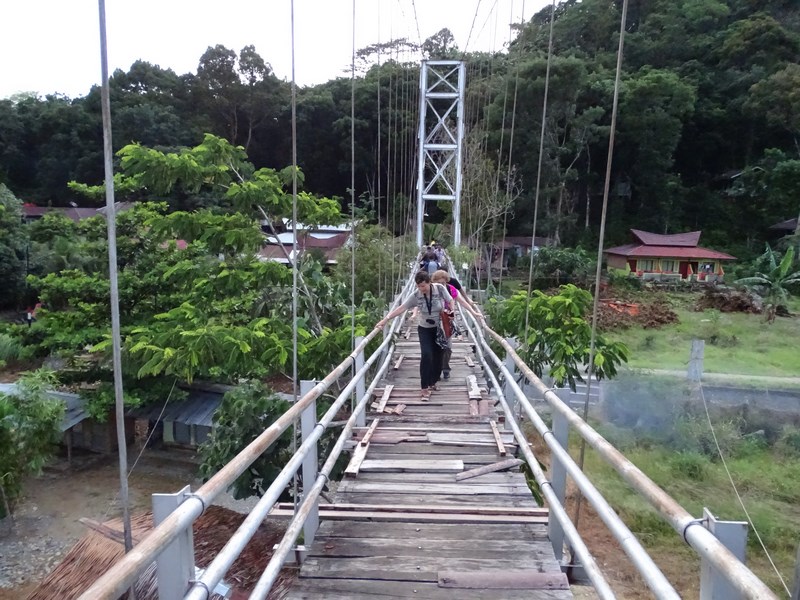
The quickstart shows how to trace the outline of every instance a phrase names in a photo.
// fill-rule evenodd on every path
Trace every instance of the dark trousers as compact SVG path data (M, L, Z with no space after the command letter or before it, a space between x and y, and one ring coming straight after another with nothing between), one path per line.
M443 356L442 363L442 372L448 372L451 370L450 365L450 359L453 351L449 348L441 351Z
M421 388L424 389L433 385L439 381L442 368L442 362L443 354L442 350L436 343L436 328L428 328L418 327L418 334L420 345L421 356L420 361L420 368Z

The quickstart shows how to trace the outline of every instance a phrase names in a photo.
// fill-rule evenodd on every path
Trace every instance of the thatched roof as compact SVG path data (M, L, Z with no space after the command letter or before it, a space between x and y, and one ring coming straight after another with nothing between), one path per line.
M96 580L123 556L123 546L100 533L91 530L72 547L61 562L28 597L28 600L69 600L78 597ZM234 587L235 597L247 596L257 582L272 555L274 546L283 536L284 526L268 521L262 525L226 574L225 581ZM202 567L207 566L243 521L246 516L218 506L211 506L194 524L193 528L196 565ZM158 600L154 562L138 580L135 590L137 600ZM148 512L131 517L132 533L135 543L144 538L152 528L152 514ZM286 567L281 573L268 598L274 600L282 598L296 576L296 570ZM118 531L122 531L122 523L119 518L104 524ZM221 596L214 595L213 600L221 600Z

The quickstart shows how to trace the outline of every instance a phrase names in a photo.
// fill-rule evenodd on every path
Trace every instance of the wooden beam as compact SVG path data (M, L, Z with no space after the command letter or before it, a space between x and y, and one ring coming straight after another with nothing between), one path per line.
M381 419L377 418L372 422L364 436L361 440L360 443L361 446L367 446L371 437L373 436L378 425Z
M347 512L352 511L422 513L449 514L468 514L486 516L494 515L547 517L549 510L545 507L515 507L487 506L480 504L473 505L455 504L438 504L434 505L422 504L411 505L385 504L321 503L319 506L320 510L327 510L341 512ZM294 505L289 502L275 504L276 509L294 510Z
M404 411L407 406L406 404L400 403L394 408L394 414L399 415Z
M506 456L507 452L502 440L496 424L494 420L491 419L489 423L497 445L499 456Z
M471 416L479 416L480 414L479 408L478 405L478 401L473 399L470 399L468 404L470 417Z
M393 366L393 370L398 370L400 367L403 361L405 356L404 354L400 354Z
M438 586L442 588L520 590L569 590L569 583L565 573L545 573L529 569L519 570L490 570L460 571L438 571Z
M464 465L463 461L455 459L433 460L392 460L373 459L362 462L361 470L365 472L385 473L390 472L412 472L435 473L456 473L460 474L464 469Z
M112 528L104 524L89 518L80 518L79 521L90 529L102 535L108 539L124 545L125 541L124 536L124 532ZM133 543L135 544L140 541L137 536L133 536Z
M395 385L391 384L387 385L383 392L383 394L380 400L377 408L377 412L383 412L389 399L393 389Z
M513 458L464 471L456 475L456 481L460 481L490 473L504 471L521 465L524 461L516 458Z
M464 356L466 363L469 367L474 367L475 365L473 359L469 356Z
M369 445L360 445L356 446L350 461L347 466L344 473L348 477L356 477L358 474L362 463L366 457Z

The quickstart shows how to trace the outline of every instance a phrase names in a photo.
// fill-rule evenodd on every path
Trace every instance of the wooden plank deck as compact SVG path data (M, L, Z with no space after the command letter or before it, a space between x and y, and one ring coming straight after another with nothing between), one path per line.
M333 504L320 506L321 524L297 580L285 598L294 600L323 598L333 600L379 598L453 599L566 600L573 598L547 538L547 510L537 506L513 459L518 448L512 435L495 424L497 417L485 387L484 377L467 341L454 341L450 381L443 381L428 403L419 400L419 351L415 327L407 338L398 341L393 368L375 392L367 425L379 424L355 430L351 448L354 452L349 475L339 483ZM479 474L459 480L458 474L480 468ZM401 416L390 413L400 403L405 405Z

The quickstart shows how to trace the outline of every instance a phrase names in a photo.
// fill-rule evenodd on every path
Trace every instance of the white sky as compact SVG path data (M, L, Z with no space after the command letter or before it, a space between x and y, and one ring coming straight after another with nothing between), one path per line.
M200 57L207 47L221 44L237 52L250 43L281 79L291 80L291 39L290 0L106 0L109 72L119 68L127 71L137 58L180 73L195 72ZM18 92L61 93L71 97L84 96L100 79L99 9L97 0L0 0L0 99ZM414 4L422 41L448 26L461 50L500 50L508 40L510 22L521 22L523 8L527 20L549 0L458 0L355 0L355 26L356 50L373 43L406 37L419 44L414 16ZM353 33L353 0L295 0L295 69L298 85L314 85L342 75L349 76Z

